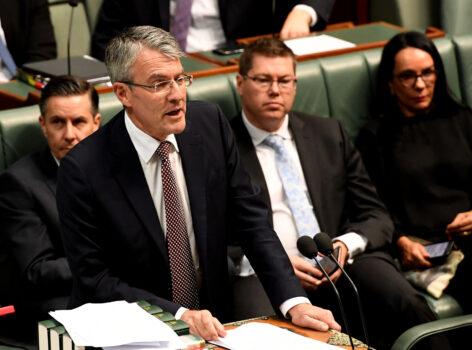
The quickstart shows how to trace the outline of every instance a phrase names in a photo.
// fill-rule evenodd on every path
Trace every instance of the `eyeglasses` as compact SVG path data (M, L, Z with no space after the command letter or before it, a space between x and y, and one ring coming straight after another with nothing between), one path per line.
M186 87L190 86L193 80L193 76L189 75L182 75L174 79L162 81L157 82L150 85L142 84L137 83L129 81L122 81L122 83L132 86L135 86L152 90L155 94L162 94L168 92L171 88L174 83L180 88Z
M297 78L287 78L275 79L264 77L244 75L243 77L249 79L254 82L255 86L259 89L264 91L269 89L272 85L274 82L278 85L278 89L286 91L292 89L297 82Z
M418 78L421 78L426 86L431 86L434 82L436 78L436 72L434 67L430 67L423 70L418 74L415 72L408 70L400 73L395 76L403 86L408 87L415 87Z

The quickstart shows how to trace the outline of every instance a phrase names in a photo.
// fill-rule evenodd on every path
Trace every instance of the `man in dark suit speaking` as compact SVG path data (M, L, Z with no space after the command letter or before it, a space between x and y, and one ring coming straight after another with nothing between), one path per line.
M297 237L304 235L312 236L321 231L329 234L340 251L338 262L346 267L357 284L368 316L367 323L375 348L390 348L390 343L404 330L416 324L436 319L420 294L409 284L396 267L388 251L393 231L393 225L387 213L366 173L360 156L337 120L312 116L292 111L297 83L295 71L296 63L292 51L283 43L275 39L262 39L249 45L240 59L237 86L242 102L242 113L234 118L231 122L243 162L255 183L261 187L264 199L271 209L272 224L289 256L295 272L312 299L327 306L332 295L328 282L312 263L301 256L296 247ZM257 278L251 275L251 269L243 257L235 289L237 293L235 310L242 317L259 316L251 313L264 305L262 297L254 297L258 294ZM339 270L330 275L342 292L347 288ZM356 304L354 300L345 299L345 305ZM353 297L349 289L345 297ZM257 299L259 303L246 305ZM262 314L269 312L265 309L260 309ZM357 317L357 311L349 315ZM251 314L240 314L249 310Z
M42 151L24 157L8 168L0 177L0 306L9 303L14 304L17 311L15 318L21 325L5 320L6 324L0 324L0 333L11 335L15 332L24 337L37 330L37 321L48 317L48 311L66 308L72 285L72 277L65 255L61 238L58 211L56 205L56 187L59 162L72 147L98 129L100 122L100 116L98 112L98 95L95 89L86 82L73 77L65 76L52 79L42 91L39 105L41 114L39 122L48 144Z
M228 290L227 242L231 236L238 240L255 267L274 307L297 324L321 330L339 327L329 311L310 305L293 271L282 246L267 221L267 208L260 199L259 193L242 167L229 124L217 106L201 102L186 102L186 88L193 78L185 74L179 59L182 54L175 39L168 33L153 26L131 27L111 40L106 51L106 60L115 93L125 107L107 125L68 155L61 163L58 185L58 204L66 251L74 278L71 307L87 302L102 302L120 299L131 301L147 300L158 305L188 323L191 331L210 340L226 334L217 318L227 319L230 300Z

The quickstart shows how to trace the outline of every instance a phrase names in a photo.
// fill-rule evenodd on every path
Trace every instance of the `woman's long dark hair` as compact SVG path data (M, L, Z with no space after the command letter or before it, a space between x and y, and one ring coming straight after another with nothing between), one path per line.
M413 31L398 33L387 43L383 50L377 77L377 95L374 108L376 115L387 117L399 111L396 97L392 96L389 85L393 78L393 73L395 65L395 58L398 52L405 48L411 47L425 51L432 57L437 76L432 104L433 112L440 111L446 111L448 108L461 106L452 95L449 89L447 82L443 63L440 55L435 45L427 36L422 33Z

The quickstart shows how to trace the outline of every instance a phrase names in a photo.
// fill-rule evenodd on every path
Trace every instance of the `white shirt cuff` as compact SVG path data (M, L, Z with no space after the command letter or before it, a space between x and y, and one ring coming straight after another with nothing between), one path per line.
M348 249L349 255L349 260L354 258L365 251L367 246L368 240L363 236L354 232L349 232L333 239L333 241L340 241L344 243Z
M296 297L289 299L282 303L279 308L281 312L284 316L285 318L289 318L287 316L288 311L293 307L297 305L307 303L307 304L311 304L311 303L308 298L304 297Z
M301 4L294 6L294 9L298 9L302 10L306 12L310 15L311 18L310 27L312 27L317 23L318 19L318 17L316 11L311 7L307 5Z
M188 310L188 309L184 307L180 307L177 311L175 315L175 319L178 320L180 320L184 312Z

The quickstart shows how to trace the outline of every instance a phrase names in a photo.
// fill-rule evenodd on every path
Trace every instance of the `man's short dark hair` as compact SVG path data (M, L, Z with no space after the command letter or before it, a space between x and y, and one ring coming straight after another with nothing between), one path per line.
M273 38L261 38L251 43L244 48L244 51L240 57L239 64L239 74L245 76L251 70L254 56L259 55L267 57L292 57L294 64L294 69L295 71L296 58L293 52L283 41Z
M95 116L98 112L98 100L99 102L98 94L95 88L86 81L77 77L64 75L65 76L59 76L51 79L43 89L41 93L39 104L41 115L45 116L47 105L49 98L57 96L64 97L79 95L88 94L90 99L92 108L91 112Z

